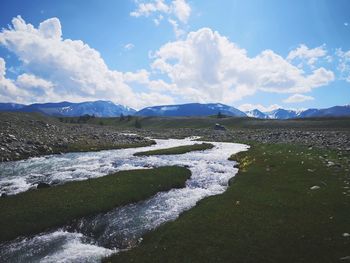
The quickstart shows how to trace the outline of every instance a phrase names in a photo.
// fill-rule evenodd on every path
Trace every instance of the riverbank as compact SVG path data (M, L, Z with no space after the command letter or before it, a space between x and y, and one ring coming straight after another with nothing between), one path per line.
M0 219L0 242L10 240L22 235L30 235L42 232L51 228L67 225L71 221L88 215L92 215L108 211L116 207L146 199L159 192L184 187L186 180L190 177L191 173L188 169L182 167L172 166L151 169L124 171L98 178L83 181L71 182L61 185L53 187L29 191L4 198L0 198L0 211L2 211Z
M214 145L209 143L203 143L199 144L187 145L175 147L163 149L154 150L142 152L138 152L133 155L135 156L143 156L162 155L166 155L183 154L194 151L199 151L211 149L215 146Z
M98 125L85 125L77 123L73 124L60 122L58 119L34 113L14 113L0 112L0 162L25 159L31 157L70 152L79 152L129 148L148 146L154 144L154 141L138 135L125 134L111 126ZM82 120L87 117L81 117Z
M347 170L349 156L340 157L336 151L312 149L307 147L287 144L261 144L255 143L249 151L236 154L233 159L239 160L240 171L237 176L231 180L230 186L226 192L220 195L203 199L197 206L181 215L176 221L167 223L154 231L145 235L142 243L134 249L107 258L104 262L295 262L341 262L349 258L350 234L350 220L349 216L350 206L350 178Z

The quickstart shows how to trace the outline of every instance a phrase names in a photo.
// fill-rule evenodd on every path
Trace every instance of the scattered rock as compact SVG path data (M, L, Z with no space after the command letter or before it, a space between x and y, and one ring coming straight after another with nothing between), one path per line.
M226 129L224 126L218 123L216 123L214 127L214 130L218 130L225 131Z
M350 237L350 234L348 233L343 233L342 236L345 237Z
M316 186L313 186L309 189L312 190L316 190L320 189L320 186L314 185Z
M350 261L350 256L346 256L339 259L342 261Z

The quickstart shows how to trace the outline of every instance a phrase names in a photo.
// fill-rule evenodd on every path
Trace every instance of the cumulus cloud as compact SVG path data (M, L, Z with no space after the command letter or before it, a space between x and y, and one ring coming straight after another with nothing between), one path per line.
M310 96L308 96L300 94L294 94L287 98L288 99L283 100L283 102L288 103L300 103L302 102L314 100L314 97Z
M182 28L182 25L187 24L189 18L191 14L191 8L189 4L184 0L174 0L167 3L163 0L154 0L152 1L142 2L136 1L137 7L134 11L130 13L131 16L136 17L152 17L154 23L158 26L165 16L167 16L167 20L173 28L176 37L183 35L184 31Z
M214 31L208 28L203 28L197 31L189 33L185 39L167 43L154 53L154 60L152 64L152 68L167 76L177 87L176 93L181 95L192 101L199 101L203 102L214 101L219 101L227 103L231 103L254 93L259 90L267 92L288 93L303 93L308 92L315 88L326 85L334 79L334 73L322 67L314 70L308 74L271 50L266 50L254 57L249 57L246 51L235 44L225 37Z
M259 104L250 104L246 103L248 104L243 104L238 107L241 111L248 111L252 110L257 109L262 112L269 112L277 109L282 108L281 106L277 104L273 104L268 106L266 106Z
M9 102L15 101L20 103L23 102L23 98L24 98L31 95L25 90L22 90L18 88L15 84L13 80L6 78L6 64L4 59L0 57L0 101Z
M78 101L102 99L106 99L136 108L158 104L168 104L176 102L221 102L229 104L260 91L270 92L300 94L308 92L315 88L326 85L334 79L333 72L322 67L316 68L308 73L295 66L289 61L271 50L266 50L253 57L249 56L245 50L218 33L208 28L204 28L187 34L184 39L170 42L162 46L152 54L151 72L144 69L134 72L122 72L109 69L99 53L81 40L63 39L61 25L59 19L53 18L43 21L37 28L26 22L19 16L12 20L13 26L0 32L0 44L17 55L22 64L20 69L25 73L12 80L6 77L6 67L4 59L0 58L0 100L22 102L28 103L38 101L57 101L61 100ZM346 61L350 61L350 54L339 50L339 55L344 61L344 72L346 72ZM149 6L145 10L151 10Z
M37 29L32 25L26 23L21 17L17 17L12 20L13 28L5 29L0 33L0 44L17 55L19 59L23 64L23 68L27 74L20 76L16 82L5 79L2 73L2 82L5 82L7 88L12 90L11 94L15 93L13 85L15 85L17 91L26 92L30 91L29 84L33 84L36 92L32 91L36 97L31 98L28 95L27 100L41 100L45 97L39 97L46 95L45 100L50 100L54 101L61 100L80 101L88 99L110 99L116 102L138 108L146 105L143 100L144 94L136 94L124 80L124 73L109 69L98 52L80 40L62 39L62 33L59 19L53 18L43 21ZM154 103L169 101L169 97L165 99L164 96L154 96ZM149 98L146 103L152 103ZM164 99L158 102L157 98ZM6 87L3 83L1 87Z
M327 54L327 50L325 49L325 45L324 45L311 49L304 44L301 44L299 47L294 50L290 51L287 57L287 61L292 61L296 59L304 60L307 64L311 66L315 64L319 58L325 57Z

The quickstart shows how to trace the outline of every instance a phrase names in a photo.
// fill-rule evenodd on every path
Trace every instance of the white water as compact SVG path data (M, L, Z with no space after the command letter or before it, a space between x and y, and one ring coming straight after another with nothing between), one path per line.
M0 191L10 194L22 192L36 186L37 182L60 183L75 180L83 180L89 178L102 176L119 170L136 169L147 167L156 167L170 165L179 165L188 167L192 171L192 176L186 183L186 187L159 193L147 200L115 209L105 214L79 220L76 225L41 234L27 239L20 238L10 243L0 245L0 259L9 262L99 262L101 258L122 249L126 249L136 245L144 233L157 227L163 223L175 219L183 212L193 207L197 202L205 197L222 193L226 190L229 179L237 173L237 169L233 167L234 162L226 160L231 154L246 150L248 146L239 144L211 142L215 145L213 149L188 153L180 155L137 157L133 156L135 152L199 143L188 138L181 140L156 140L157 145L139 148L82 153L74 153L29 159L29 160L0 164Z

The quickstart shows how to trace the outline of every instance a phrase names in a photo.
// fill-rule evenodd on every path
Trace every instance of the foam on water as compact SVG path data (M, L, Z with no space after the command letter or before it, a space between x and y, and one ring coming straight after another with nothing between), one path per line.
M41 158L35 158L25 161L13 162L12 172L10 172L9 163L1 164L0 168L1 174L0 186L2 191L12 194L27 190L36 182L41 181L52 183L62 183L74 180L83 180L88 178L97 177L120 170L171 165L179 165L188 167L192 171L192 176L186 183L186 187L181 189L173 189L167 192L161 192L147 200L114 209L107 213L79 220L74 225L49 233L44 233L28 239L18 239L10 243L0 245L0 258L8 261L23 262L99 262L101 258L113 252L135 246L141 239L142 235L165 222L174 220L183 212L193 207L197 202L205 197L222 193L226 190L229 179L237 173L237 169L233 167L234 162L226 160L231 154L246 150L249 146L238 144L213 142L215 147L209 150L193 152L180 155L171 155L140 157L132 156L135 152L199 143L188 139L178 140L172 139L170 140L156 140L158 145L134 149L115 150L89 153L72 153ZM17 182L21 178L21 183Z

